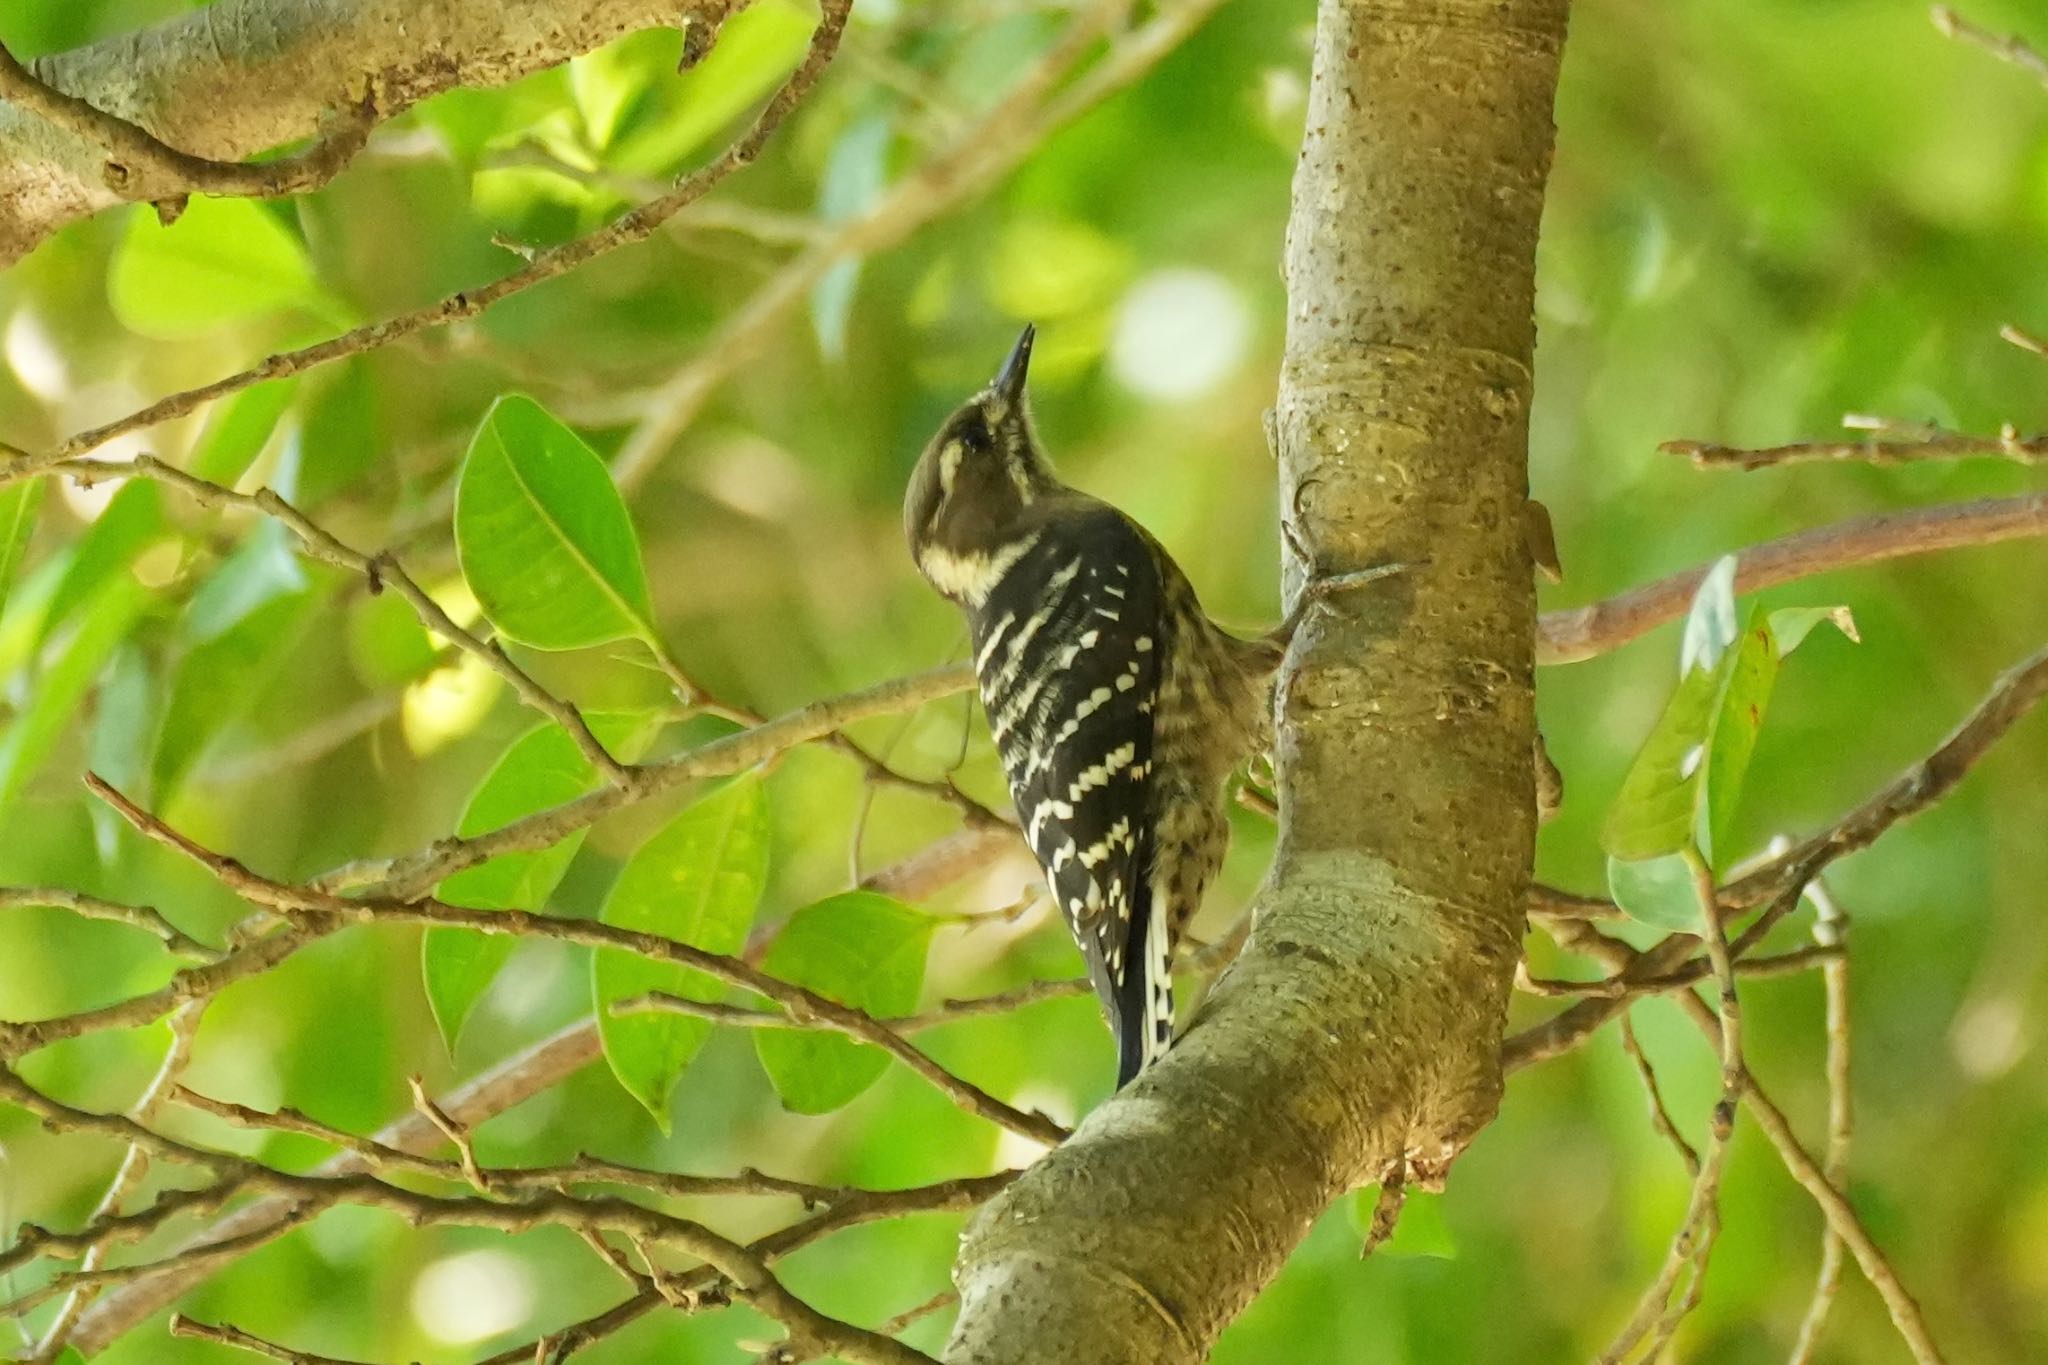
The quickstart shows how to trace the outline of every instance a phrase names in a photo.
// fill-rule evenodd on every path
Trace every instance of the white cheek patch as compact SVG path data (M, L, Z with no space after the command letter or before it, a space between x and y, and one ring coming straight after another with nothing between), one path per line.
M939 471L939 482L942 496L951 496L959 468L963 457L963 447L957 442L949 442L941 452Z

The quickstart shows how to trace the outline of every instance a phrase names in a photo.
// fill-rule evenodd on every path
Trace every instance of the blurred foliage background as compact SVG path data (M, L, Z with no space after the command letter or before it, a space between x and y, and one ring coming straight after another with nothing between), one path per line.
M1832 434L1846 411L1988 431L2048 420L2048 367L1996 337L2001 323L2048 329L2048 90L1935 30L1903 0L1580 0L1573 18L1541 260L1532 489L1553 511L1567 576L1545 605L1584 603L1747 543L1859 513L2038 487L2004 461L1705 475L1654 449L1667 437L1762 443ZM667 647L720 697L765 713L959 656L962 629L906 562L897 513L902 482L927 434L1035 319L1039 425L1069 478L1129 509L1176 553L1217 615L1252 626L1276 616L1272 465L1262 437L1286 316L1277 266L1304 91L1313 5L1233 0L1151 75L1048 139L1014 175L889 251L833 271L715 394L629 497ZM401 603L292 556L272 531L150 486L53 488L0 625L0 885L59 884L150 903L208 942L241 913L222 891L85 800L77 775L91 765L251 865L294 878L435 839L531 717L491 678L439 658ZM711 152L797 58L812 18L796 0L758 0L699 69L676 77L677 35L645 34L506 90L450 93L400 118L329 188L290 203L199 202L169 231L140 208L74 225L0 278L0 435L29 449L344 326L422 304L517 265L501 241L546 245L588 230ZM472 326L354 358L117 445L278 486L352 544L392 544L435 591L461 598L448 517L457 461L496 396L530 393L605 453L626 440L651 391L702 350L820 223L853 217L1021 74L1067 18L1067 6L1023 0L860 0L845 55L758 165L656 238L512 300ZM1956 1360L2048 1359L2048 929L2048 729L2036 719L2013 734L1951 799L1830 876L1854 923L1855 1201ZM1216 1352L1222 1362L1553 1362L1588 1358L1627 1315L1680 1217L1687 1186L1612 1032L1513 1081L1502 1113L1391 1253L1360 1263L1356 1212L1334 1209ZM2005 667L2048 637L2048 557L2020 542L1847 573L1770 595L1853 606L1865 642L1820 636L1788 667L1748 786L1745 849L1826 823L1929 748ZM518 951L450 1056L422 995L417 932L356 928L225 994L204 1018L188 1085L365 1132L405 1110L408 1074L445 1087L590 1009L583 955L545 942ZM248 1257L188 1300L188 1310L325 1354L462 1362L604 1307L618 1284L570 1234L411 1230L388 1214L342 1209ZM515 1164L590 1154L693 1172L755 1166L802 1178L895 1185L981 1171L1029 1156L895 1067L851 1106L819 1118L783 1112L745 1037L722 1032L696 1058L661 1129L599 1063L482 1129L483 1156ZM1810 1287L1820 1220L1761 1140L1738 1133L1719 1249L1678 1356L1719 1365L1783 1359ZM1539 701L1568 801L1542 838L1543 878L1598 891L1597 821L1670 687L1677 646L1670 627L1603 660L1546 671ZM1108 1092L1112 1058L1092 1002L1074 997L926 1036L940 1059L998 1094L1072 1120ZM42 910L0 914L0 1017L61 1014L154 988L176 964L132 930ZM812 749L773 769L765 926L847 886L862 778L844 756ZM958 1220L930 1217L846 1232L789 1262L791 1283L827 1309L872 1323L943 1288ZM7 1218L73 1226L90 1213L119 1151L0 1111ZM1013 922L938 928L924 977L928 1002L1079 971L1060 924L1040 909ZM1748 989L1751 1061L1817 1150L1824 1093L1819 979L1805 975ZM162 1025L45 1050L24 1074L83 1106L127 1105L167 1045ZM910 772L943 774L1000 803L985 734L957 701L860 732ZM174 0L44 0L0 13L0 37L25 57L118 33L189 8ZM734 1311L649 1317L588 1353L591 1360L736 1361L765 1325ZM1697 1136L1716 1089L1715 1060L1674 1008L1649 1002L1635 1016L1682 1124ZM664 681L623 646L529 659L550 684L600 709L658 705ZM550 909L594 915L624 858L680 801L602 824L578 853ZM871 870L948 830L945 806L882 790L854 857ZM1899 1357L1878 1301L1851 1271L1821 1360ZM1262 875L1271 832L1248 814L1199 931L1225 927ZM1007 906L1033 881L1019 857L933 901L939 913ZM299 1167L318 1145L234 1134L186 1113L174 1128ZM115 1362L228 1358L149 1327L106 1353ZM1968 17L2048 43L2048 26L2025 0L1972 0ZM715 1209L728 1230L758 1233L787 1213ZM660 737L666 753L726 728L698 718ZM1532 936L1532 970L1583 972Z

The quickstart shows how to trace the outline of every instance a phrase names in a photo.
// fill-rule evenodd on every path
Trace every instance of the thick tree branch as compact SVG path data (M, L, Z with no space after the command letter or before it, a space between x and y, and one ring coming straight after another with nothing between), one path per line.
M971 1223L955 1273L963 1307L945 1358L957 1362L1194 1362L1280 1265L1317 1214L1342 1190L1398 1172L1431 1181L1494 1112L1504 1005L1516 956L1533 841L1533 591L1523 536L1535 238L1552 135L1551 109L1566 7L1562 0L1416 5L1324 0L1289 243L1290 332L1279 404L1284 516L1319 574L1397 562L1418 566L1341 602L1353 615L1311 617L1282 688L1278 769L1286 821L1259 922L1244 950L1166 1059L1106 1104Z
M713 159L682 178L667 194L638 206L603 228L532 257L523 268L408 313L366 325L313 345L273 355L258 365L205 386L172 395L124 417L74 435L41 452L17 453L0 465L0 485L86 454L116 437L191 413L211 402L270 379L301 372L329 362L475 316L508 296L563 274L608 251L649 237L665 222L757 156L785 117L806 97L836 53L852 0L822 0L820 19L805 58L759 114L752 127ZM332 4L378 11L384 24L417 59L422 33L410 7L390 15L374 0L304 0L310 9ZM256 8L258 0L242 5L228 0L201 13L214 16L224 8ZM552 9L536 0L511 7L518 14ZM459 0L442 0L426 9L461 8ZM615 0L607 8L634 10L642 6Z
M0 264L12 262L57 228L119 202L177 201L189 193L241 194L284 193L314 185L341 167L368 131L367 113L390 118L423 99L451 88L500 85L596 48L630 31L692 20L714 25L738 5L731 0L287 0L219 0L208 8L0 73L0 89L13 103L0 109ZM334 134L300 158L258 165L223 164L325 132ZM323 119L335 111L350 111L341 130L323 129Z

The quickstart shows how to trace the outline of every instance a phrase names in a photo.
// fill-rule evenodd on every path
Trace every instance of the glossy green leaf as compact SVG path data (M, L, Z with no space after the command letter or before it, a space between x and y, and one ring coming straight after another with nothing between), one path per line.
M647 174L666 173L765 97L799 64L816 21L816 9L788 0L762 0L723 20L712 51L679 78L671 75L661 88L666 96L657 116L641 120L611 148L610 161L622 170Z
M454 529L463 572L489 620L507 637L541 649L573 649L626 638L653 639L651 606L638 541L624 505L601 459L578 437L530 398L515 395L499 399L486 415L464 460L457 497Z
M922 987L927 951L936 920L887 897L854 890L799 910L777 937L762 965L767 972L880 1018L899 1016L915 1010ZM794 1029L765 1029L756 1031L756 1050L785 1107L799 1113L824 1114L851 1102L880 1076L889 1062L878 1049L834 1033Z
M565 730L547 722L516 739L476 787L456 827L459 837L473 837L574 799L597 786L598 776ZM467 1019L517 945L515 938L451 926L434 926L422 938L422 976L429 1003L445 1044L452 1053ZM444 901L469 908L538 910L547 902L587 833L579 828L547 848L499 855L441 881L436 894ZM659 718L646 713L613 713L587 716L594 733L614 754L631 762L640 757L659 728Z
M350 604L347 623L347 645L350 662L358 679L368 688L380 689L410 682L433 670L441 655L414 608L395 592L388 591L359 597Z
M1690 866L1684 855L1672 853L1640 860L1628 860L1610 856L1606 862L1610 894L1618 906L1633 919L1666 931L1692 932L1701 927L1701 909Z
M240 546L194 591L182 625L187 639L198 643L218 637L274 601L305 592L311 585L305 566L295 552L297 540L282 524L267 520L258 524Z
M80 613L77 626L54 647L54 652L36 677L30 700L0 731L0 814L5 812L49 756L59 736L70 723L109 656L125 638L150 601L150 592L124 573L105 585Z
M116 576L124 576L142 552L168 531L160 487L149 480L131 480L117 489L90 526L77 541L44 614L38 639L46 640L65 623L80 604L96 596Z
M268 598L213 635L191 645L180 657L163 711L152 767L152 788L158 799L165 801L230 725L243 715L296 647L319 593L309 590Z
M759 775L749 773L686 808L637 851L622 870L600 914L604 923L659 935L712 952L734 955L743 947L767 879L770 832L764 784ZM720 1000L724 986L697 972L616 950L599 949L592 958L594 1004L606 1057L620 1082L667 1132L669 1093L710 1032L709 1021L675 1014L612 1015L609 1005L656 991L702 1001Z
M194 476L231 487L239 481L261 453L298 390L299 376L289 376L252 387L216 405L185 463Z
M23 557L33 533L47 481L43 478L24 479L0 491L0 616L4 614L15 572Z
M299 237L286 227L274 211L251 200L194 196L174 225L165 228L148 206L135 206L109 276L109 298L117 318L130 329L147 336L176 340L203 334L223 325L268 316L290 308L333 314L337 305L321 291Z

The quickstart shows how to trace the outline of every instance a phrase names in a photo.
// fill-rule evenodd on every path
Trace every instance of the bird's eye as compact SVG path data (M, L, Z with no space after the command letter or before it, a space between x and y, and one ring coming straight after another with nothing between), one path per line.
M965 422L958 428L957 435L960 444L971 453L982 454L987 452L991 445L991 437L987 425L978 416Z

